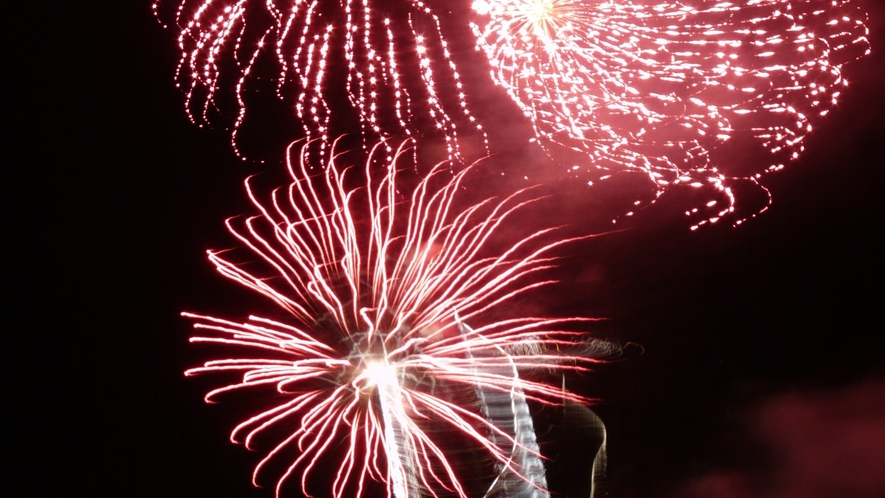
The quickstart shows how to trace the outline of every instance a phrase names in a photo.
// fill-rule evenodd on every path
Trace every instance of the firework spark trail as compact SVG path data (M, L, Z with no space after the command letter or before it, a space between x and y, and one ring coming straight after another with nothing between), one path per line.
M534 426L526 399L519 380L519 374L514 365L503 365L493 372L499 375L512 377L514 381L510 392L487 391L481 384L476 388L480 404L479 408L484 418L506 432L509 437L505 440L492 433L490 439L498 445L506 444L506 440L514 440L509 462L520 472L511 472L507 465L496 464L498 475L483 498L550 498L547 489L546 470L540 457ZM472 332L465 323L460 328L462 332ZM472 351L468 350L467 357L471 359L475 358ZM500 356L507 356L506 352L499 350ZM475 372L478 376L482 372L475 368Z
M392 3L379 0L181 0L174 14L168 12L171 1L158 0L153 7L158 18L174 18L181 56L176 79L186 93L186 109L195 124L219 122L232 127L232 143L237 150L237 134L245 120L250 91L266 73L266 65L275 65L277 97L292 104L306 139L317 139L314 144L325 145L335 126L347 126L353 117L342 103L348 101L357 113L364 144L373 143L378 137L435 133L444 138L450 158L461 158L461 135L478 135L487 148L487 137L469 110L460 76L442 34L439 17L421 0L403 0ZM251 73L260 63L264 65L254 77ZM336 81L340 73L344 82Z
M851 0L760 0L663 2L659 3L562 0L478 0L472 5L480 18L471 25L492 67L492 75L533 122L538 138L588 152L597 167L637 169L648 175L660 194L670 185L712 186L732 199L711 221L734 211L734 196L729 186L737 177L755 182L764 173L779 169L799 155L814 119L829 112L845 85L840 66L869 52L865 16ZM724 142L734 137L748 137L768 153L770 160L751 174L728 174L709 155Z
M521 316L489 320L483 317L507 307L514 297L550 283L535 276L553 263L548 253L568 240L542 241L552 230L538 231L500 250L492 246L492 237L509 218L534 201L525 191L460 207L457 197L469 168L455 174L440 164L411 188L394 161L367 161L365 168L338 168L336 155L324 169L311 173L306 146L289 165L292 184L272 192L269 203L261 203L247 179L247 191L260 215L227 221L230 231L267 270L262 275L231 260L230 252L208 252L220 273L271 299L286 311L291 324L254 316L244 323L185 313L202 333L191 341L229 345L238 357L211 361L186 373L236 372L243 380L208 393L209 402L232 391L269 389L285 396L284 402L243 422L232 431L231 439L252 448L265 434L290 426L296 429L274 441L273 448L254 470L254 483L263 470L294 452L293 459L277 482L277 496L288 479L300 472L302 492L308 493L310 475L325 462L337 461L331 496L363 496L370 480L386 483L389 496L469 496L438 434L440 426L470 441L504 472L543 487L536 477L526 475L516 454L537 454L537 447L523 430L497 426L495 417L486 417L464 393L506 394L515 403L512 418L527 416L525 399L551 404L589 401L551 385L518 376L518 370L542 368L562 372L587 370L594 355L561 353L588 343L573 327L584 320ZM471 330L462 324L467 320L480 325Z

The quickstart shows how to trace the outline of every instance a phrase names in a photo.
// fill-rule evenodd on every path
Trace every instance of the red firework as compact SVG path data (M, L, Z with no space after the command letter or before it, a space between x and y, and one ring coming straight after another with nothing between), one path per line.
M454 174L440 164L411 188L405 186L395 161L381 165L368 161L362 174L355 168L339 168L335 159L312 177L304 148L296 164L288 163L293 183L270 194L270 202L260 202L247 180L246 188L260 215L227 221L230 230L269 271L261 276L227 259L222 252L210 252L208 256L222 274L271 299L287 313L285 321L254 317L243 323L186 313L205 334L191 340L230 346L236 357L211 361L186 373L233 372L243 375L240 381L208 393L208 402L227 392L273 390L276 404L234 428L231 439L249 447L266 433L284 431L255 470L254 481L271 462L291 458L276 481L278 496L287 480L300 473L302 491L308 495L311 472L329 463L339 470L325 496L363 496L369 481L385 482L388 496L469 496L445 442L453 432L487 455L496 475L487 486L526 486L544 497L546 484L526 400L550 404L589 401L558 387L520 376L524 370L583 371L596 360L586 353L588 342L573 326L583 320L522 316L494 319L519 295L551 283L536 276L553 263L548 253L568 240L540 241L554 230L540 230L500 250L491 239L508 220L534 200L523 191L501 199L491 198L460 208L457 197L467 170ZM582 348L583 354L562 354Z
M629 169L644 172L660 194L672 185L710 186L724 193L730 200L710 221L733 212L735 199L730 186L736 178L756 182L762 174L779 169L798 156L815 119L828 114L845 85L841 65L869 53L865 16L851 0L742 0L732 1L642 2L562 0L476 0L473 5L480 17L472 24L479 44L491 64L493 77L530 118L541 141L560 143L590 155L590 167L606 170ZM728 140L764 150L769 155L748 174L729 172L716 152Z
M176 78L187 94L186 107L191 119L200 124L216 121L232 124L234 148L238 131L246 116L246 95L254 81L268 75L252 76L256 63L276 67L276 91L280 99L293 106L306 138L319 145L328 144L330 130L349 124L355 110L365 144L381 137L436 131L445 140L450 158L461 157L459 137L464 134L478 135L480 143L487 141L481 127L468 109L460 75L442 33L438 15L420 0L402 0L393 4L377 0L181 0L173 19L180 32L178 39L181 56ZM153 5L158 17L168 17L158 11L169 2L158 1ZM227 93L233 88L233 98Z
M562 144L585 156L586 174L601 179L616 170L637 171L647 176L657 197L675 184L713 189L726 199L686 213L701 219L695 226L727 216L737 223L766 209L771 200L735 213L738 180L758 185L760 177L798 158L816 121L832 108L846 84L841 66L869 52L865 15L852 0L691 0L680 2L629 2L566 0L476 0L472 12L453 12L424 0L181 0L173 17L178 28L181 59L177 76L187 95L187 109L195 122L232 122L234 143L252 97L268 89L293 108L307 138L323 147L331 133L354 132L350 122L357 122L366 147L378 138L398 135L444 139L449 159L477 155L470 150L488 151L488 139L474 112L482 106L475 88L465 88L442 27L443 21L472 26L478 50L486 56L489 68L475 67L469 56L458 60L476 74L489 72L532 123L537 138L556 157L552 144ZM486 146L462 147L465 136L473 136ZM743 164L733 156L747 157Z

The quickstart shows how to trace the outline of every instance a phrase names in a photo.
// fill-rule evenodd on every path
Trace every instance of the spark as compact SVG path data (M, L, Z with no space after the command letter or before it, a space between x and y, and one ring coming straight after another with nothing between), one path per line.
M521 486L537 497L549 496L527 401L551 404L590 401L553 385L523 376L526 370L543 369L551 373L584 372L600 357L596 344L574 328L587 319L536 317L512 313L515 298L553 283L537 277L555 262L549 252L570 240L554 237L556 228L536 231L503 248L492 242L503 226L534 201L526 190L473 203L460 201L468 168L456 173L439 164L422 179L406 179L409 170L396 166L405 148L401 147L391 162L374 153L362 172L356 167L340 168L336 154L321 170L312 169L307 145L287 163L292 184L274 191L261 203L251 180L245 181L248 194L260 215L228 220L227 226L249 254L248 263L234 263L231 251L209 251L209 258L221 274L265 296L285 311L285 321L252 316L245 323L185 312L200 333L191 341L229 346L236 357L209 361L186 374L233 372L242 380L211 391L205 398L210 402L234 392L272 392L275 405L235 427L230 439L253 449L265 438L273 438L272 448L255 468L253 483L280 459L286 461L275 488L279 497L287 481L300 474L301 492L311 495L311 476L320 467L338 469L323 497L366 496L373 481L385 484L388 496L468 496L469 486L460 476L447 439L465 440L488 457L492 470L490 491Z
M487 145L487 136L469 110L460 75L443 34L439 17L421 0L391 2L374 0L181 0L174 13L168 12L171 1L157 0L153 8L158 19L174 18L181 56L175 78L186 94L186 110L196 124L220 123L232 127L232 142L239 155L237 135L246 118L250 100L263 91L272 91L293 110L303 129L303 136L321 146L329 143L329 136L339 129L350 133L349 124L357 120L365 146L381 137L438 134L445 142L449 158L462 158L461 143L465 134ZM274 85L263 83L267 77L275 69Z
M478 18L471 24L480 48L492 66L492 76L531 121L542 143L564 145L587 154L595 165L608 169L637 170L647 175L659 194L674 184L710 186L724 194L730 202L702 223L734 212L735 194L730 186L738 179L757 183L762 174L781 169L803 151L803 141L815 122L832 108L845 85L841 66L870 52L864 15L852 0L762 0L659 2L556 0L476 0L472 6ZM714 157L726 141L736 139L764 150L768 157L750 174L728 172L721 157Z

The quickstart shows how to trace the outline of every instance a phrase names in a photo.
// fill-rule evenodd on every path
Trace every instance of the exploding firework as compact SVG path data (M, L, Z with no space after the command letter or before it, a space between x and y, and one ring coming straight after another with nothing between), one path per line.
M516 297L551 283L536 276L553 263L549 252L567 240L545 241L556 229L537 231L499 250L491 241L509 219L533 201L525 191L458 207L467 169L455 174L441 164L410 183L395 161L366 161L366 168L338 168L335 156L325 168L311 172L306 146L289 165L292 184L272 192L269 203L260 203L250 180L245 185L260 216L228 220L229 231L246 246L251 266L257 258L265 272L233 262L229 252L208 252L220 273L272 300L286 312L285 321L251 317L244 323L185 313L204 334L191 340L230 346L237 357L210 361L187 373L226 372L241 374L241 381L208 393L208 402L233 392L271 390L276 405L246 420L232 431L232 440L252 447L266 437L272 448L255 468L253 481L278 466L277 495L289 479L300 474L302 492L308 495L318 469L338 469L325 496L363 496L375 481L386 486L388 496L467 496L479 481L485 496L546 496L546 479L526 401L553 404L589 400L521 374L528 368L552 372L585 371L606 345L589 341L574 328L581 320L507 315ZM461 477L462 469L451 456L453 439L483 454L490 473L473 481Z
M461 156L461 137L469 134L482 150L486 135L469 111L461 79L442 32L439 17L421 0L382 1L378 0L250 0L181 0L174 14L165 12L172 2L159 0L153 7L159 18L173 17L180 34L178 38L181 56L176 78L186 93L186 107L192 120L199 124L217 122L233 127L233 147L237 148L237 133L245 119L249 101L259 93L272 90L293 109L306 137L321 145L327 144L330 133L349 132L350 121L360 121L360 134L367 143L388 135L436 135L445 141L450 158ZM261 82L275 72L269 67L277 68L272 86Z
M728 205L716 217L734 211L734 197L729 185L736 179L756 181L763 173L782 168L787 161L797 158L815 119L831 110L845 84L840 67L869 52L864 16L850 0L764 0L663 2L659 3L568 0L477 0L473 6L479 17L472 27L492 67L492 75L533 122L537 136L545 141L563 144L590 155L593 166L608 169L634 169L646 173L660 194L670 185L712 186L730 197ZM756 146L767 156L751 173L723 171L724 141L737 141L745 156Z

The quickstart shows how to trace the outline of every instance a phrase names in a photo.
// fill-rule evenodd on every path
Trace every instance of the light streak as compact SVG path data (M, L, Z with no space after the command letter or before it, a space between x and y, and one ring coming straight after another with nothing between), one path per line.
M675 184L711 187L726 195L729 202L709 220L734 213L735 197L730 185L739 179L756 183L763 174L780 169L801 154L804 140L816 119L828 113L846 84L840 66L869 52L865 16L851 0L761 0L660 2L559 0L476 0L472 5L478 16L472 24L479 46L491 64L491 75L530 119L541 142L562 144L588 154L594 167L638 170L647 175L659 194ZM727 171L727 158L715 156L727 140L740 140L736 155L745 155L756 146L768 156L749 173Z
M293 110L303 129L303 136L320 146L329 143L329 136L351 131L350 122L357 121L364 144L374 143L380 136L435 136L445 142L449 158L461 158L463 137L487 149L487 136L468 108L461 78L442 32L439 17L421 0L387 2L380 0L180 0L176 10L171 13L172 0L157 0L153 7L158 19L170 18L179 31L178 42L181 54L176 79L186 94L186 110L196 124L219 123L232 128L232 142L237 151L237 134L246 119L249 101L257 92L272 91ZM272 78L274 85L261 82Z
M513 299L553 283L537 277L555 261L549 252L569 240L552 238L556 229L542 229L503 247L493 237L534 199L525 191L468 204L460 198L468 168L454 174L442 163L421 180L396 165L402 146L392 161L370 159L364 168L340 168L335 154L324 168L311 169L306 145L288 164L292 183L271 193L269 202L260 202L250 179L245 186L260 215L227 220L229 231L245 246L249 263L234 263L231 251L208 252L219 273L267 297L285 311L285 321L252 316L245 323L186 313L200 334L190 340L230 347L235 357L210 361L186 374L231 372L242 376L238 382L209 392L207 402L233 392L270 390L275 405L235 427L230 438L252 449L264 436L273 439L272 448L254 470L253 483L274 462L288 458L275 489L279 497L287 481L300 474L302 492L311 494L311 475L320 468L339 469L322 496L350 497L367 495L371 481L385 483L388 496L469 496L444 440L453 433L489 457L491 487L523 485L539 497L548 495L526 400L550 404L589 401L548 383L523 377L523 371L540 368L552 372L584 371L601 356L586 349L599 345L574 329L588 319L535 317L513 312Z

